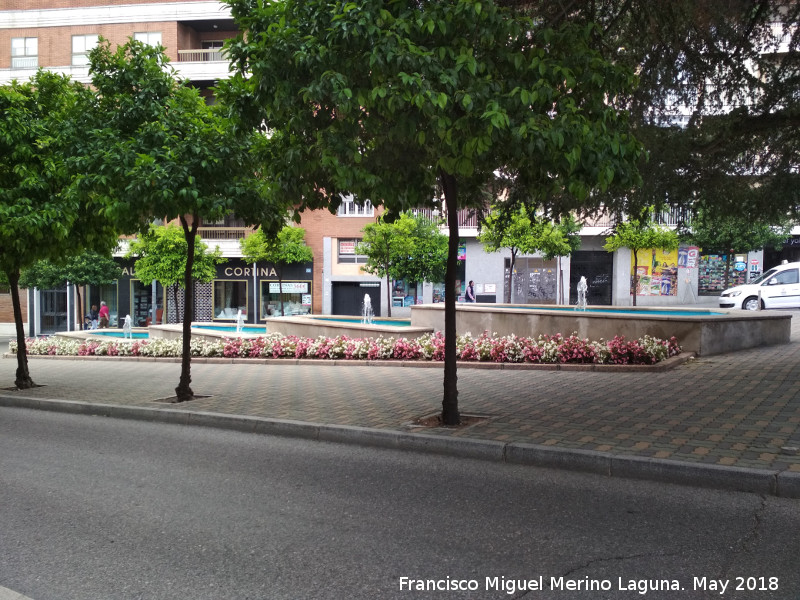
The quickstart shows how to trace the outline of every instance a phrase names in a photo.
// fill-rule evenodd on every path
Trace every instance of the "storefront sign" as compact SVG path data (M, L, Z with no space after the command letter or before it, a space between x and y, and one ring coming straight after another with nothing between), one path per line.
M311 294L304 294L303 293L301 302L303 306L310 306L312 303L312 298Z
M282 289L283 293L293 293L308 294L308 282L284 282L282 285ZM279 282L269 282L269 293L280 293Z
M249 267L225 267L224 272L225 276L248 277L253 276L253 269ZM277 273L274 267L257 268L255 275L261 277L276 277Z
M355 250L356 242L353 240L339 240L339 254L351 255L355 255Z

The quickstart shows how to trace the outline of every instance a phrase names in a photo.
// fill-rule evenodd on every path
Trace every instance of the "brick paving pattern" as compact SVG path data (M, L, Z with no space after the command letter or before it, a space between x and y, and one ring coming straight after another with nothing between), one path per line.
M793 311L792 343L696 359L666 372L640 372L459 369L459 404L462 413L484 415L489 418L464 429L417 429L411 423L414 418L438 413L442 399L442 369L423 368L335 365L329 363L291 364L239 364L195 361L192 370L194 393L212 396L172 407L176 409L294 420L320 424L347 425L508 442L525 442L542 445L692 462L800 472L800 433L800 311ZM0 390L0 396L18 396L140 406L160 406L154 402L173 395L180 371L179 363L147 360L53 360L30 357L32 379L44 387L22 391ZM13 384L16 360L0 359L0 386Z

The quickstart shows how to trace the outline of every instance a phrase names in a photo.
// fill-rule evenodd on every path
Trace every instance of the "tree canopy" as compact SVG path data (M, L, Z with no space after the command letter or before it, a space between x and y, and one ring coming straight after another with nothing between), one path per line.
M285 315L283 296L283 265L303 262L311 262L313 258L313 250L305 244L305 232L303 228L286 225L275 235L268 235L261 227L252 235L240 240L243 258L250 262L268 262L274 264L279 282L279 297L281 316Z
M180 314L177 297L177 288L185 289L186 284L185 277L187 257L187 243L183 230L172 223L165 226L152 225L147 232L131 240L125 257L135 257L135 270L137 278L145 285L151 284L154 280L160 282L165 287L176 286L173 291L173 299L176 317ZM209 283L216 277L216 265L225 261L218 246L212 252L198 236L195 243L192 265L192 282Z
M75 310L78 315L81 322L85 313L81 300L80 287L88 285L104 285L113 283L120 277L121 269L110 255L90 251L59 261L42 260L23 271L20 278L20 287L27 288L51 289L63 287L68 283L76 285L77 301Z
M692 219L690 231L685 236L686 240L700 247L707 253L715 252L727 255L724 282L724 288L728 288L730 284L731 259L733 253L744 253L768 247L780 248L790 235L791 227L788 223L769 225L743 217L737 213L717 215L707 210L702 210Z
M314 0L256 3L250 0L229 0L233 15L244 34L227 48L238 75L222 90L253 127L263 122L270 131L272 191L305 207L337 207L344 192L394 210L433 205L433 200L443 194L450 233L445 286L454 289L459 238L457 216L459 207L482 200L499 172L525 189L529 202L549 202L557 193L591 203L590 190L633 185L638 179L633 165L641 150L629 132L625 115L612 101L634 84L633 71L606 60L590 46L595 29L590 25L549 27L499 7L490 0L407 1L364 0L360 2ZM455 296L445 295L445 363L442 419L447 424L458 423L455 347Z
M478 238L488 252L495 252L508 247L511 253L508 285L505 291L505 302L511 302L515 262L518 254L532 254L539 251L546 259L569 255L580 246L580 238L577 234L580 228L571 216L565 217L561 222L556 223L548 219L531 216L528 209L524 205L510 211L498 206L484 218Z
M403 213L399 219L411 219L413 223L413 228L410 238L410 247L406 255L397 258L395 278L417 283L426 282L442 282L445 278L445 270L448 252L448 239L446 235L442 234L436 221L430 219L423 215ZM415 302L418 295L418 290L415 296Z
M29 82L16 82L0 87L0 154L4 157L0 164L0 269L6 273L11 291L17 337L17 369L15 383L18 388L27 388L35 385L29 374L19 294L19 282L21 271L42 260L56 260L81 253L86 249L108 252L115 246L117 236L113 224L103 217L101 210L93 196L80 200L70 193L72 178L66 163L74 151L74 142L86 136L81 118L88 104L87 89L66 77L40 70Z
M624 247L629 248L633 254L634 264L633 284L632 291L633 303L635 307L639 279L638 266L638 251L645 249L675 250L679 245L679 237L676 231L648 220L630 219L632 220L618 223L613 232L606 240L604 247L609 253Z
M560 22L594 23L599 26L592 45L606 57L622 62L637 70L639 85L620 101L629 108L636 135L649 152L649 160L639 164L643 184L632 193L605 195L601 200L616 212L638 214L643 207L669 205L690 211L713 209L766 223L780 223L788 213L796 220L800 209L798 177L800 133L798 125L800 76L800 3L768 0L671 0L665 3L648 0L500 0L554 27Z

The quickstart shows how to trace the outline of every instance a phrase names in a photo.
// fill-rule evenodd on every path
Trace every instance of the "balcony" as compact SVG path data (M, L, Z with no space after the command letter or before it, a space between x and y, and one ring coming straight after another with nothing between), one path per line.
M16 57L12 57L11 62L11 70L24 69L36 69L38 66L38 56L18 56Z
M212 49L198 49L178 50L178 63L191 62L201 62L226 61L226 59L221 48L216 48Z
M207 241L236 240L247 237L253 233L253 228L245 227L236 227L214 226L207 227L203 226L198 228L198 234L202 240Z

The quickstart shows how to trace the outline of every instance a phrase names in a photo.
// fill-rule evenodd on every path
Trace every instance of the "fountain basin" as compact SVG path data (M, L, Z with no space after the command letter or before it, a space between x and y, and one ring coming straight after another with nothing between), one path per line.
M306 315L287 317L275 317L267 319L267 328L270 333L274 332L289 335L312 338L323 336L331 337L346 336L351 338L388 337L415 339L433 332L433 328L426 326L415 326L407 319L373 318L372 324L362 323L360 317L348 317Z
M84 330L54 333L55 336L72 339L89 340L87 339L102 340L112 339L117 340L126 338L125 333L122 329L110 328L112 329ZM147 328L133 328L130 335L127 339L148 339L149 333Z
M632 340L647 335L667 340L675 335L683 350L701 355L710 355L765 345L786 343L790 341L791 315L781 312L693 309L689 308L675 309L647 307L610 307L590 306L584 311L568 306L473 304L457 304L456 327L459 334L470 333L477 336L484 331L504 335L530 336L577 333L582 338L609 340L618 335ZM444 329L444 307L440 304L412 306L411 311L411 326L433 328L436 332Z
M192 338L199 339L220 340L225 338L248 337L256 337L265 335L267 330L265 326L261 325L243 325L241 331L237 333L237 325L217 325L207 322L192 322ZM182 324L170 324L166 325L154 325L149 327L150 334L150 338L177 339L181 338L183 333L183 328Z

